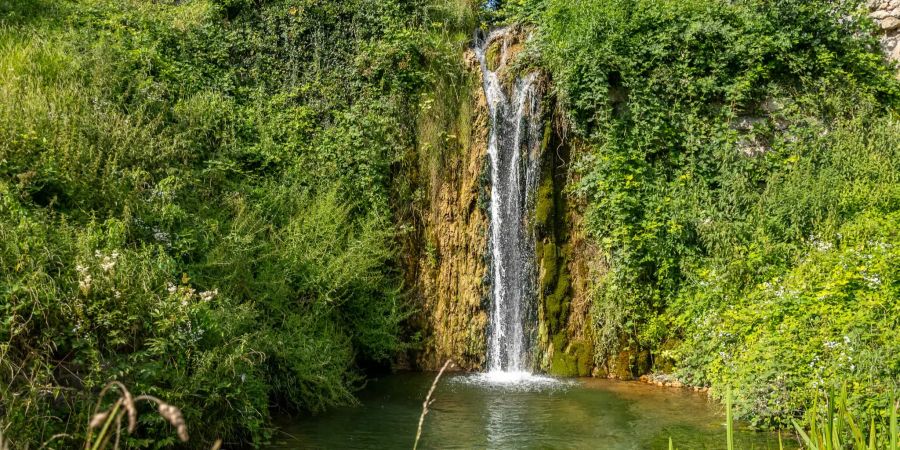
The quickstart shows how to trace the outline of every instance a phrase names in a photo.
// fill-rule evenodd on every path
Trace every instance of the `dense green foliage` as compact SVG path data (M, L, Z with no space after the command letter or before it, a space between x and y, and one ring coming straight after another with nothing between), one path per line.
M137 393L154 394L184 408L194 446L206 447L215 438L261 444L269 438L270 406L311 411L350 401L362 367L384 364L405 347L403 322L409 313L396 260L396 218L403 214L413 190L399 177L415 147L419 94L434 81L436 67L452 49L440 28L468 12L465 1L440 9L425 2L372 0L306 1L195 0L191 1L19 0L0 2L0 362L0 428L15 445L36 447L57 432L81 435L97 391L110 379L121 380ZM166 446L174 437L160 422L148 420L130 446Z
M57 432L79 437L97 391L111 378L125 382L134 392L155 394L183 408L197 447L217 438L259 445L270 439L270 409L315 411L352 400L364 367L380 366L412 344L404 324L412 309L404 295L400 253L417 251L421 218L447 156L467 146L470 78L459 56L476 23L472 2L416 0L0 0L0 430L17 445L36 447ZM586 227L605 255L592 311L598 361L626 347L652 353L657 370L673 367L690 384L734 389L737 412L762 426L779 425L813 407L820 390L848 384L848 410L887 412L885 393L897 387L900 371L900 121L896 116L900 86L879 50L874 27L852 3L818 0L508 0L484 17L532 24L538 32L521 65L538 64L549 73L576 148L573 192L587 204ZM148 417L129 446L154 448L172 443L168 427Z
M509 1L505 17L532 22L539 29L537 44L575 136L588 147L576 162L577 193L588 201L587 227L605 253L610 270L598 282L593 314L601 360L614 355L624 346L652 352L657 370L674 365L682 379L696 385L711 385L717 393L732 385L739 413L761 425L778 424L810 407L818 390L849 382L852 407L885 410L887 395L899 377L900 273L897 226L900 213L900 122L894 116L900 88L878 47L875 29L856 4L826 1L696 0L642 1Z

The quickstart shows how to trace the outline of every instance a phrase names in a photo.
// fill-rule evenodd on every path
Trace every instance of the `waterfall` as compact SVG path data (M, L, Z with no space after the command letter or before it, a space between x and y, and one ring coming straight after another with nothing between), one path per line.
M530 373L532 367L530 354L536 319L534 298L535 288L534 238L528 223L532 214L539 164L540 136L540 100L537 87L537 73L532 73L515 79L504 85L498 73L507 63L509 30L505 28L477 37L475 52L481 66L483 85L490 117L488 150L491 166L490 228L489 246L492 283L490 320L488 338L487 369L492 373ZM500 39L499 62L492 72L487 59L488 47Z

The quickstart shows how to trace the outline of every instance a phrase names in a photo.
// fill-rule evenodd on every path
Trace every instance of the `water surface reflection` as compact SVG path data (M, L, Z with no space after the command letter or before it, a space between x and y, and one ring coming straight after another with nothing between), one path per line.
M684 390L660 388L639 383L591 379L556 381L546 377L503 383L481 375L451 375L442 380L435 393L435 400L426 421L420 448L448 449L453 448L530 449L534 448L617 449L667 449L669 436L682 449L724 449L724 419L718 407L708 402L705 396ZM373 381L360 395L361 406L334 409L324 414L282 419L282 431L272 448L399 449L412 447L422 400L430 386L432 375L411 373L394 375ZM736 434L737 448L778 449L777 438L771 434L741 431Z

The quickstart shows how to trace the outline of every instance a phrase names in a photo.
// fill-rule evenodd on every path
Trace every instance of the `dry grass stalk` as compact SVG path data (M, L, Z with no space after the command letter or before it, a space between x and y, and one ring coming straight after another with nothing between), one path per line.
M447 368L452 364L452 360L447 360L435 378L427 395L423 403L423 410L419 420L417 432L413 450L416 450L421 437L425 417L429 411L429 406L433 401L431 398L442 375Z
M180 409L173 405L169 404L154 396L144 395L133 397L126 387L121 382L111 382L102 390L88 425L88 433L84 448L94 450L106 448L110 440L110 427L114 421L116 425L114 447L118 450L121 433L123 416L128 418L127 430L130 435L136 430L138 416L136 402L145 401L156 404L159 415L175 428L179 439L183 442L187 442L189 438L186 423ZM120 396L110 409L101 411L100 407L105 395L111 388L115 388L120 392ZM95 441L93 437L94 430L100 428Z

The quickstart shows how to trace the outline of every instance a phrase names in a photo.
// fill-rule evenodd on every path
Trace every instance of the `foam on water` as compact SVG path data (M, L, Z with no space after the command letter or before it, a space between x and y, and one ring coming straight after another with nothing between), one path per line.
M497 370L487 372L458 376L451 378L450 383L469 385L493 389L498 389L516 391L525 391L532 392L565 389L577 385L577 380L565 380L543 375L539 375L524 371L502 371Z

